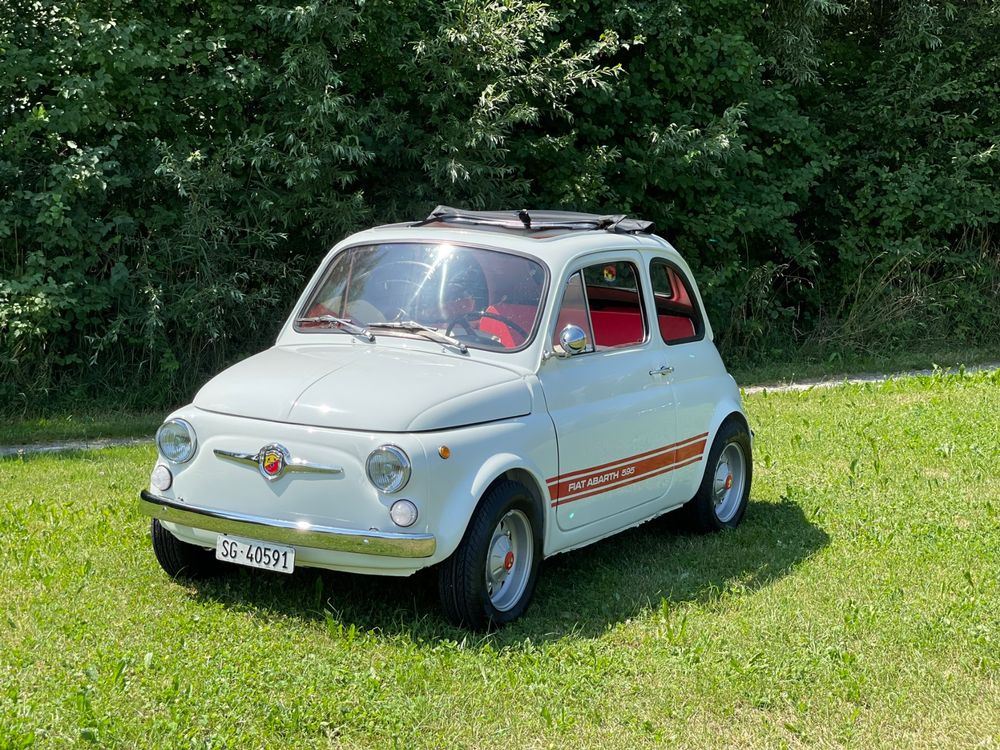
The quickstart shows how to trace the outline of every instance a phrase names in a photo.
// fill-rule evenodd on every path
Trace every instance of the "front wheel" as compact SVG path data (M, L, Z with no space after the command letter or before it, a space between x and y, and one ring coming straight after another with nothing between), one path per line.
M532 596L542 555L540 514L531 494L521 483L504 481L494 485L486 494L475 513L458 548L439 568L439 590L444 613L453 624L479 630L508 623L518 618L526 609Z
M200 547L180 541L164 528L158 519L154 518L151 523L151 534L153 551L158 562L165 572L172 578L206 578L220 571L220 564L211 552Z
M696 494L680 511L689 526L695 531L710 532L738 526L746 512L752 480L751 438L745 425L740 419L731 418L720 427L710 450L704 476Z

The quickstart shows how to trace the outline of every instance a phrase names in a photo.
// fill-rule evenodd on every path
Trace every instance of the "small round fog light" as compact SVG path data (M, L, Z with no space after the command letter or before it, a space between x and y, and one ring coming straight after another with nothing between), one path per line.
M168 467L161 464L155 467L151 473L150 482L157 490L164 491L170 488L172 484L172 475Z
M408 527L412 525L416 522L418 515L418 511L414 503L405 499L394 502L390 509L390 517L395 524L401 527Z

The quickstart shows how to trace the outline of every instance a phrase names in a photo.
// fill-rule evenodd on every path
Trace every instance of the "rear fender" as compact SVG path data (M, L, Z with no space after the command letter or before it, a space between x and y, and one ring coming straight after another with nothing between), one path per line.
M738 395L736 398L726 397L718 402L713 413L706 452L706 460L717 434L724 422L731 418L738 419L749 431L749 424ZM699 485L707 468L707 460L701 462L702 472L699 478Z

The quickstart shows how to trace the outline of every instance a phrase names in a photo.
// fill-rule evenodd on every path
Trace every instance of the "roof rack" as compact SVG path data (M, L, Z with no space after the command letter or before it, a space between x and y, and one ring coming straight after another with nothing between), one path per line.
M494 227L511 230L545 231L550 230L602 230L623 234L652 233L655 229L653 222L630 218L623 214L613 215L604 215L559 211L529 211L525 208L518 211L470 211L439 205L427 218L411 225L417 227L438 222L448 224Z

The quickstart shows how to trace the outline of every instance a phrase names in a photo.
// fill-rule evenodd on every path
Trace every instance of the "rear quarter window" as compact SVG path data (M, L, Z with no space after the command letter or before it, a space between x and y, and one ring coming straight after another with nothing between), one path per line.
M702 314L698 307L690 283L683 272L673 264L663 258L655 258L650 263L650 274L657 320L656 321L662 340L669 345L684 343L700 340L704 337L705 329Z

